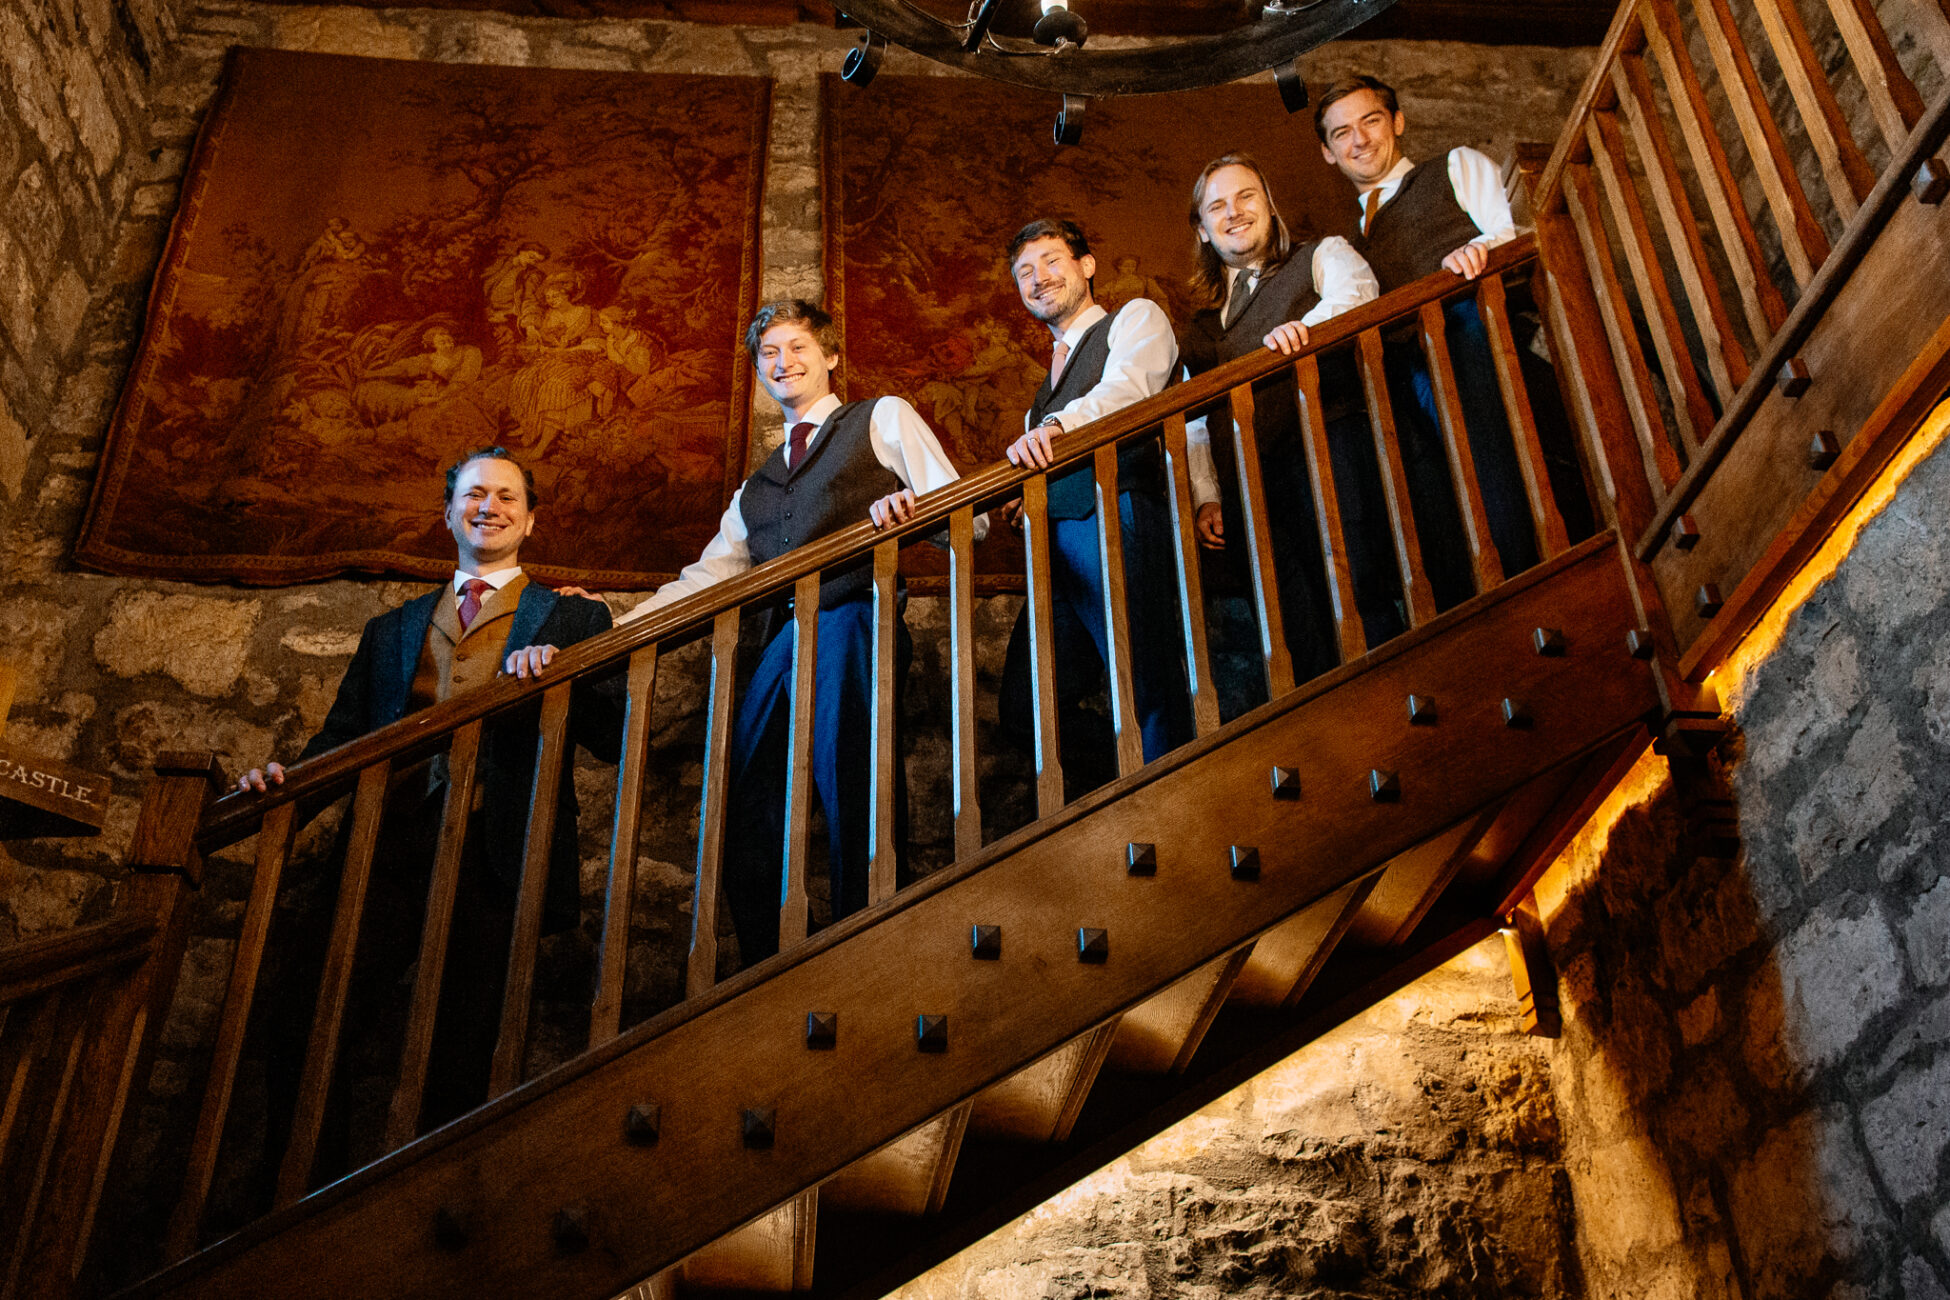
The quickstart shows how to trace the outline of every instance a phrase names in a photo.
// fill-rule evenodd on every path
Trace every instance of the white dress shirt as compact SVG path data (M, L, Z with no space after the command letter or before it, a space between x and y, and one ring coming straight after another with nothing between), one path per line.
M1071 431L1162 391L1177 365L1178 348L1175 333L1164 310L1148 299L1137 298L1126 303L1114 318L1108 332L1109 353L1100 379L1088 392L1045 417L1045 422L1055 422L1064 431ZM1108 314L1105 308L1094 303L1075 319L1061 337L1073 356L1085 334ZM1029 428L1029 412L1024 417L1025 429Z
M490 573L475 574L457 568L453 581L454 590L457 597L464 596L466 582L477 579L487 582L494 590L499 591L521 574L523 570L518 566L512 566Z
M919 497L948 484L960 477L930 428L905 399L885 395L875 401L870 418L869 441L876 459ZM720 529L698 559L683 569L678 577L618 619L619 623L631 622L684 597L745 572L752 567L748 530L741 512L742 484L721 517ZM807 439L808 453L823 433L825 422L842 404L837 395L828 394L800 415L817 426ZM988 522L985 513L975 518L975 540L986 536Z
M1312 260L1313 285L1320 301L1300 318L1300 323L1310 328L1379 296L1379 283L1365 259L1343 237L1331 236L1318 241ZM1187 424L1187 468L1195 508L1220 500L1220 486L1211 450L1206 416ZM1259 275L1254 268L1231 268L1228 291L1240 275Z
M1483 234L1469 242L1490 249L1515 239L1516 229L1499 167L1487 156L1466 145L1450 150L1447 161L1450 184L1458 204ZM1390 202L1414 164L1404 156L1373 189L1379 189L1383 208ZM1358 199L1363 202L1368 191L1362 190Z

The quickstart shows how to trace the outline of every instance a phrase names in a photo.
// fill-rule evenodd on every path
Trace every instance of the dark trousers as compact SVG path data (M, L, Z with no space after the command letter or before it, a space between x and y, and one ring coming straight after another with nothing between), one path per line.
M1399 580L1372 431L1360 406L1351 353L1343 352L1319 357L1329 457L1356 606L1367 647L1378 646L1405 630ZM1258 448L1285 641L1299 683L1337 666L1339 652L1317 509L1300 429ZM1226 544L1217 589L1250 590L1250 550L1235 475L1221 474ZM1248 674L1221 691L1221 716L1230 717L1267 699L1264 677ZM1295 401L1291 383L1264 384L1255 394L1256 403ZM1258 657L1259 648L1232 645L1233 631L1219 634L1216 652ZM1224 426L1223 413L1210 417Z
M1134 710L1139 726L1144 760L1149 763L1189 740L1193 732L1184 664L1169 510L1160 496L1144 491L1127 491L1119 495ZM1052 638L1056 654L1055 683L1061 755L1067 785L1083 791L1115 775L1114 733L1081 703L1106 680L1111 651L1104 605L1104 569L1095 515L1085 519L1051 519ZM1033 743L1033 701L1029 658L1028 611L1025 606L1011 639L999 692L998 709L1003 730L1025 744Z
M1532 566L1539 560L1532 515L1497 379L1488 335L1474 299L1464 299L1446 308L1446 338L1469 443L1490 532L1506 578ZM1438 609L1448 609L1475 594L1474 577L1457 497L1441 435L1438 407L1425 356L1414 343L1394 343L1388 348L1387 371L1405 472L1408 479L1425 567Z
M788 747L792 709L793 631L789 623L767 643L740 703L730 738L725 887L744 967L777 953L783 880ZM873 606L871 596L850 600L818 613L810 773L814 797L827 822L831 916L836 920L866 906L872 815ZM911 658L911 643L904 622L896 621L896 691ZM894 770L897 817L905 802L899 760Z

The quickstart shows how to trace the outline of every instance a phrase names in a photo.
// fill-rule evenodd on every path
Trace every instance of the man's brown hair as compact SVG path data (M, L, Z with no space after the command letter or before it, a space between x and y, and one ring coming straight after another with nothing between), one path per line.
M1323 120L1329 108L1338 101L1363 90L1372 91L1379 97L1386 111L1392 116L1399 111L1398 96L1393 87L1373 76L1363 74L1342 79L1334 83L1321 95L1314 112L1314 125L1317 137L1324 144L1328 143Z
M778 324L798 324L810 331L826 357L837 357L839 350L839 336L831 316L813 302L796 298L770 301L759 308L745 333L745 347L756 363L761 340L766 331Z
M1200 236L1202 225L1201 211L1209 178L1226 166L1240 166L1255 174L1272 221L1273 237L1261 274L1268 275L1285 264L1292 252L1292 241L1287 227L1274 204L1264 169L1252 156L1241 152L1229 152L1209 161L1194 183L1189 210L1189 219L1194 231L1197 268L1190 282L1195 295L1214 305L1223 306L1229 287L1227 268L1215 246Z
M518 462L507 448L496 445L475 448L465 452L445 472L445 492L444 501L448 504L452 503L460 473L468 464L481 459L506 460L520 470L525 484L528 510L534 510L539 502L532 470Z

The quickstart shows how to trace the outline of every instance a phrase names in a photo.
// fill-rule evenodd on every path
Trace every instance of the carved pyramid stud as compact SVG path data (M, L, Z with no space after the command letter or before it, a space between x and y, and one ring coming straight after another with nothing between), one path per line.
M1506 697L1501 703L1501 711L1506 727L1514 729L1522 729L1530 727L1534 721L1528 706Z
M1723 606L1723 598L1717 584L1705 583L1699 589L1695 598L1696 611L1701 618L1710 619L1717 615Z
M1107 931L1100 928L1080 928L1077 932L1078 958L1081 963L1100 964L1108 960L1109 946Z
M770 1149L774 1145L776 1137L776 1109L771 1107L744 1109L741 1113L741 1126L744 1145L752 1149Z
M1950 193L1950 168L1942 158L1932 157L1921 163L1912 179L1912 193L1919 203L1932 206L1942 203Z
M1229 848L1229 868L1231 876L1238 881L1256 881L1260 874L1260 859L1259 850L1255 847L1234 845Z
M1370 771L1368 783L1371 797L1374 802L1392 802L1400 800L1401 787L1398 774L1392 771L1374 769Z
M972 954L975 959L992 961L1000 959L1002 936L1000 926L976 924L972 928Z
M626 1114L624 1128L626 1139L633 1145L645 1146L654 1144L660 1136L660 1106L655 1103L643 1103L632 1106Z
M940 1053L947 1051L948 1041L948 1024L946 1015L934 1015L922 1014L917 1017L917 1049L923 1052Z
M1650 631L1646 629L1633 629L1626 633L1626 646L1631 657L1640 660L1650 660L1656 652L1656 647Z
M432 1230L435 1242L442 1249L448 1251L459 1251L468 1244L471 1234L471 1226L465 1213L454 1206L440 1206L433 1215Z
M1438 715L1434 698L1411 694L1407 698L1407 714L1410 725L1425 726L1435 725Z
M1815 434L1808 448L1808 461L1811 468L1817 471L1827 470L1838 459L1841 449L1835 433L1830 430L1821 430Z
M1300 779L1296 769L1276 765L1271 770L1270 778L1272 795L1276 800L1293 801L1301 798L1302 788Z
M588 1214L582 1206L570 1206L558 1210L552 1224L552 1235L558 1254L575 1254L586 1250L590 1244Z
M1776 374L1777 388L1782 395L1789 398L1797 398L1807 391L1812 381L1811 372L1805 361L1798 357L1788 359L1782 364Z
M1548 657L1561 657L1566 653L1567 643L1563 632L1558 628L1539 627L1533 630L1533 648L1538 655Z
M1158 862L1156 844L1131 842L1127 846L1127 873L1136 876L1151 876L1156 874Z
M1683 551L1690 551L1696 547L1702 536L1702 531L1694 517L1689 514L1682 514L1674 522L1670 531L1671 542L1676 549Z
M805 1042L807 1048L813 1050L831 1050L837 1045L837 1012L809 1012L806 1019Z

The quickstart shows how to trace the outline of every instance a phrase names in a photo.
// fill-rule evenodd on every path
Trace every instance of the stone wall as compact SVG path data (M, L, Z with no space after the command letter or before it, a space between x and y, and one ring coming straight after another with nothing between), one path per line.
M150 80L176 33L172 0L5 0L0 3L0 525L21 495L28 468L30 437L51 419L63 397L63 380L82 363L89 292L105 265L129 197L153 161L148 154L148 128L155 111Z
M1570 1193L1563 1174L1548 1043L1520 1032L1503 942L1494 936L893 1294L893 1300L1147 1300L1151 1296L1336 1297L1561 1297L1584 1294L1570 1243Z
M1950 1291L1950 804L1950 483L1950 444L1932 451L1861 533L1845 560L1720 677L1738 733L1712 771L1674 772L1651 756L1537 891L1562 976L1565 1030L1552 1066L1585 1272L1593 1295L1708 1298L1881 1297L1934 1300ZM1738 803L1739 844L1721 836L1714 794L1730 794ZM1926 439L1942 439L1950 418L1943 408Z

